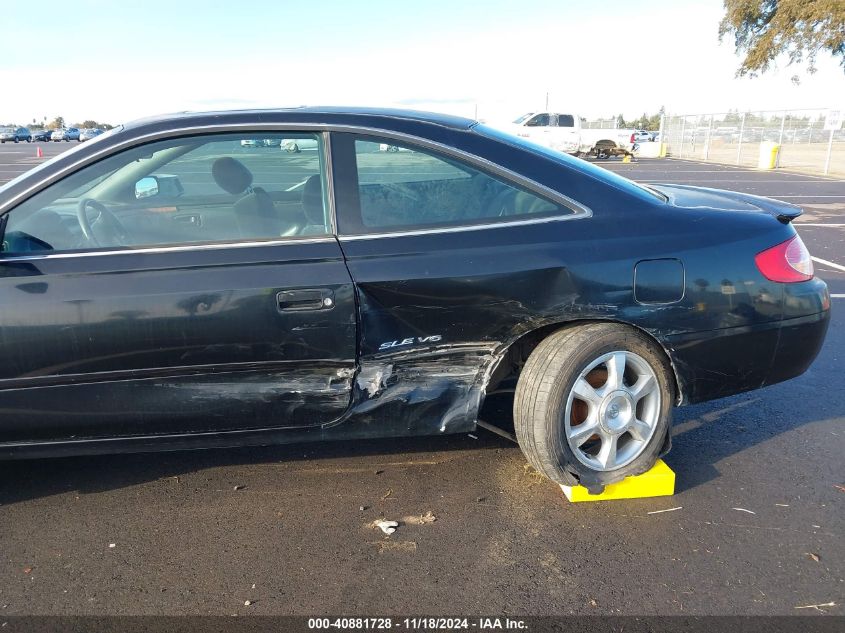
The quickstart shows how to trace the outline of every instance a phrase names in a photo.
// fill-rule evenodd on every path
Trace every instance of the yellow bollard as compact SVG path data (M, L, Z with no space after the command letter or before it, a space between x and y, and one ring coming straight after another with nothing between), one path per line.
M586 487L580 486L560 486L569 501L575 503L579 502L669 496L674 495L675 473L659 458L654 466L648 471L640 475L628 477L621 481L607 486L601 494L595 495L590 495Z
M761 170L771 170L776 168L777 166L781 146L774 142L764 141L760 145L757 168Z

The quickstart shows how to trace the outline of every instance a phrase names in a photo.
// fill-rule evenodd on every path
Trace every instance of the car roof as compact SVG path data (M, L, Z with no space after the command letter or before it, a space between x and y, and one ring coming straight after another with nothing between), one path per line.
M458 130L468 130L478 122L472 119L450 115L423 111L392 108L325 106L300 106L302 107L194 112L181 112L138 119L124 125L124 129L129 130L150 125L177 122L186 126L200 126L212 123L223 124L241 119L253 119L258 118L275 121L305 122L331 124L355 123L372 125L380 124L391 128L408 122L435 125Z

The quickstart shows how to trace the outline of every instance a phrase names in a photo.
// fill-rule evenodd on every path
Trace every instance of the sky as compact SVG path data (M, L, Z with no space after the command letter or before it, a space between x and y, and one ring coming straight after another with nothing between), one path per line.
M548 98L550 108L596 119L621 113L629 119L662 107L674 114L754 110L845 107L845 72L828 54L819 58L817 73L781 62L776 70L756 79L734 77L739 60L730 41L718 42L718 24L723 13L722 0L530 0L502 2L497 0L338 1L334 0L74 0L3 0L2 23L18 25L0 34L0 123L25 123L61 115L69 122L91 119L113 123L174 111L310 105L387 105L440 111L493 121L513 119L524 112L543 109Z

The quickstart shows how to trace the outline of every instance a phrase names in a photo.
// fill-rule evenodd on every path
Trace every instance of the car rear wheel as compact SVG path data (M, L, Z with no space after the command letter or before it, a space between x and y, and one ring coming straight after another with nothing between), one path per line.
M667 440L674 397L674 388L669 365L664 353L648 337L634 329L619 324L597 323L563 329L544 339L531 354L519 378L514 401L514 421L519 444L532 466L555 482L570 485L578 483L595 490L630 475L642 474L653 466Z

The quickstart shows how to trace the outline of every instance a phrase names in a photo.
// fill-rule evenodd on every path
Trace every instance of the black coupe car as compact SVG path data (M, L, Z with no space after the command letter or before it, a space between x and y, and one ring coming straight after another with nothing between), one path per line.
M305 108L175 115L127 124L39 166L0 189L0 456L19 457L468 432L474 429L486 393L513 388L516 435L531 465L555 481L596 487L648 469L668 445L672 407L727 396L799 376L814 360L828 328L830 301L825 284L814 276L809 254L789 222L802 211L784 202L737 193L677 185L643 187L600 168L465 119L410 111ZM240 141L300 139L312 152L269 152Z
M36 141L49 142L51 139L52 131L54 130L48 129L40 129L32 132L32 141Z

